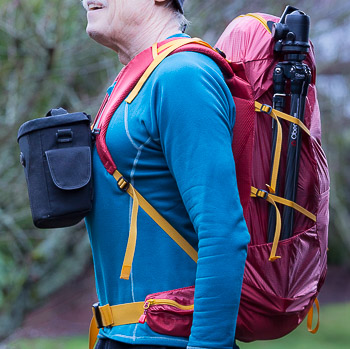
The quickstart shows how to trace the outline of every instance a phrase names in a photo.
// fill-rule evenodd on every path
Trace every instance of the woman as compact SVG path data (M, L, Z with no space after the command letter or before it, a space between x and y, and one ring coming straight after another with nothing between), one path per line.
M109 123L105 140L112 158L124 178L134 186L163 217L169 221L198 252L197 266L164 232L143 210L139 210L137 243L132 268L123 279L119 277L123 262L129 234L133 200L119 189L114 178L106 170L96 149L93 154L95 195L93 209L86 221L93 253L97 292L100 306L95 309L96 318L110 306L143 302L146 296L152 293L195 285L193 324L189 338L164 335L152 331L146 322L116 325L117 319L112 319L109 326L100 329L98 348L214 348L227 349L235 347L234 339L246 253L249 236L244 220L235 178L235 167L231 147L235 110L232 97L219 68L209 57L193 52L182 52L169 56L156 68L132 103L121 102ZM183 16L183 0L84 0L88 20L87 33L92 39L116 52L125 68L121 74L127 75L131 64L147 49L156 42L188 36L181 32L185 20ZM109 95L119 88L120 79L108 91ZM106 115L102 112L96 127L104 122Z

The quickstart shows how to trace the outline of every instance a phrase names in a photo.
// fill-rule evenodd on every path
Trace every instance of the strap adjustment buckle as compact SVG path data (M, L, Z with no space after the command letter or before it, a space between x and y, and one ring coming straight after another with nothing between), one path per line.
M104 328L102 321L101 313L99 307L100 307L100 303L99 302L92 304L92 309L93 315L96 321L97 327L99 329Z
M266 104L262 104L260 108L260 112L263 112L268 114L271 115L273 109L272 106Z
M117 184L120 190L123 190L121 191L126 192L128 189L130 185L130 183L122 176L117 180Z
M257 197L265 200L267 199L269 194L266 190L260 189L258 189L256 193L256 195Z

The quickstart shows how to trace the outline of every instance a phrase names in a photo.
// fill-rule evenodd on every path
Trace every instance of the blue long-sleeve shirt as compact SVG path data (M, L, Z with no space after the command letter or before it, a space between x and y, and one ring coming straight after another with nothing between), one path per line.
M135 100L129 105L124 102L118 108L110 123L106 138L107 145L118 169L151 204L198 250L198 266L177 246L141 208L138 215L138 236L130 280L123 280L119 278L128 238L132 201L129 196L118 189L115 179L105 170L95 150L93 156L94 187L95 193L93 209L86 221L91 243L95 268L97 292L100 303L113 305L144 300L147 294L195 285L194 316L190 339L160 335L150 330L147 323L119 326L101 330L100 335L126 343L161 345L195 348L215 348L228 349L234 347L234 338L247 246L249 236L242 213L235 177L235 166L231 148L232 134L235 113L233 100L219 67L209 58L199 53L183 52L168 57L160 64L148 80Z

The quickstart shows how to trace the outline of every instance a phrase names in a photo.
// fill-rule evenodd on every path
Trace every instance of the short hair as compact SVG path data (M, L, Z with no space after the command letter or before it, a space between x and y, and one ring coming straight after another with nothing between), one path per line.
M178 24L179 29L183 32L184 32L190 23L187 19L183 13L181 13L174 3L174 1L173 0L169 0L165 3L165 7L171 9L176 20Z

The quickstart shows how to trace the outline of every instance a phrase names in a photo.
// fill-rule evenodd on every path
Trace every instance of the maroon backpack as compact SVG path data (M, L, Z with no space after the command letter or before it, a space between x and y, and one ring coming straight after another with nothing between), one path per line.
M243 282L241 301L237 323L236 339L247 342L262 339L275 339L285 335L297 327L308 313L312 314L312 306L325 279L328 224L329 178L326 159L321 146L320 116L315 87L315 62L312 48L306 59L312 72L313 79L309 87L303 123L290 116L270 107L272 99L272 72L278 61L273 52L274 44L266 20L277 22L279 18L267 15L250 14L235 19L221 36L217 45L227 56L220 54L207 44L197 39L173 39L157 44L135 57L117 78L117 85L109 99L105 99L97 118L98 122L96 126L100 131L96 144L99 155L106 169L118 181L118 186L134 198L134 219L139 205L196 261L196 251L148 203L119 173L106 145L105 139L108 125L115 111L124 99L130 104L157 65L168 55L184 51L194 51L208 55L218 64L232 93L237 108L236 123L234 129L233 152L236 164L238 189L245 217L251 237ZM193 287L148 295L143 306L139 306L128 323L133 323L140 315L140 323L145 321L156 332L179 336L189 336L193 309ZM271 121L274 117L280 131L274 166L281 179L285 176L286 142L290 122L297 124L303 131L296 202L292 202L274 194L276 183L270 181L271 135ZM285 205L295 210L294 232L290 238L279 241L281 225L280 212ZM274 228L274 242L267 243L267 226L269 205L276 211L276 224ZM125 258L131 266L137 233L131 229L129 241ZM95 320L104 326L113 326L113 322L103 318L103 313L94 308ZM122 278L127 278L129 267L122 270ZM111 312L118 312L118 306L108 306ZM282 193L284 184L282 179L279 188ZM308 322L310 332L311 328L312 317Z
M237 122L241 121L244 125L236 124L234 131L234 144L239 148L243 146L250 148L245 152L248 177L252 187L269 192L260 191L257 199L254 190L245 211L245 217L251 237L246 264L236 333L236 337L244 342L260 339L273 339L283 336L296 328L302 321L310 310L324 281L326 273L329 211L329 176L326 158L321 146L321 123L315 83L316 69L314 53L312 47L304 62L311 68L312 77L307 96L304 123L310 132L310 136L303 132L300 159L296 203L314 215L314 218L303 212L295 211L293 235L289 238L279 242L276 253L280 258L274 261L268 261L273 243L267 243L268 209L271 203L267 201L268 197L274 198L266 184L270 183L272 127L269 115L259 111L248 115L244 108L240 108L241 101L234 97L237 107ZM227 56L238 75L250 84L253 100L259 102L258 107L270 113L269 107L264 109L261 105L271 105L273 94L273 72L279 60L274 52L275 42L272 38L267 21L278 22L279 18L264 14L249 14L235 19L227 28L218 41L217 45ZM282 146L279 170L280 185L279 192L284 193L284 179L286 171L287 143L289 123L281 119L282 131ZM252 125L245 143L243 138L236 139L247 122ZM283 203L278 209L283 210ZM241 170L238 163L237 170Z

